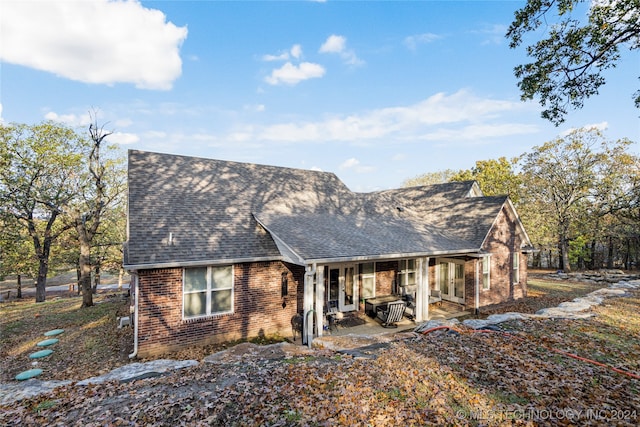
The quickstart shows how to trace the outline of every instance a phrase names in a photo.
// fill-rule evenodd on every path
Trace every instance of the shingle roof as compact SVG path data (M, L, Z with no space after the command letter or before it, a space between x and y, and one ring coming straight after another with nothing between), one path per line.
M251 212L260 210L277 200L281 209L315 209L319 204L326 210L338 209L342 200L341 194L352 194L334 174L328 173L146 152L131 150L129 154L129 232L125 265L163 264L219 260L277 258L280 254L272 238L254 219Z
M244 260L281 259L302 263L309 260L430 254L477 251L497 214L499 201L492 198L467 198L474 182L418 187L363 194L352 192L332 173L232 162L131 150L129 154L129 233L124 265L136 267L185 264L218 261L240 262Z

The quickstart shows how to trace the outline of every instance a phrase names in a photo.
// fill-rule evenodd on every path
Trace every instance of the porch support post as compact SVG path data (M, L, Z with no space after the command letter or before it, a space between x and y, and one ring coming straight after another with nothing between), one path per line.
M303 344L306 344L310 346L313 335L313 301L314 285L316 270L315 263L313 266L307 265L304 277L303 300L303 325L302 338Z
M429 273L428 269L429 263L429 258L418 258L418 285L416 295L416 316L415 320L419 322L428 320L429 315L428 310L429 306L428 302L429 296Z
M315 310L317 330L317 336L323 336L324 316L324 302L325 298L324 279L324 266L318 266L316 273L316 282L315 305Z

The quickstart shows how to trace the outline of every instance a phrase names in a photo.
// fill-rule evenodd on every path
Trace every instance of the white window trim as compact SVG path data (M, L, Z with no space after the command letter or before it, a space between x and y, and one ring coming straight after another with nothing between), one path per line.
M519 284L520 282L520 253L518 252L513 252L512 273L512 279L514 284Z
M413 272L417 285L417 263L418 265L417 259L413 258L408 258L404 259L398 261L398 283L396 283L397 292L400 292L401 283L403 283L402 276L406 276L406 280L404 282L408 282L408 275ZM414 264L414 269L408 269L409 260L413 260ZM406 269L402 269L401 266L404 261Z
M371 264L373 264L373 272L371 273L363 273L360 271L361 265L366 264L368 263L359 263L358 266L358 272L360 276L360 282L362 289L362 291L360 297L363 298L374 298L376 295L376 262L372 260ZM369 297L364 297L364 288L363 283L365 278L372 278L373 280L373 295Z
M189 321L196 319L200 319L219 316L233 313L234 307L235 292L234 291L234 282L235 275L234 266L231 264L231 286L227 288L218 288L214 291L231 290L231 310L228 311L211 313L211 292L214 290L211 288L212 282L212 269L217 268L225 268L230 266L228 265L219 265L214 266L207 266L207 270L206 277L207 281L206 298L206 313L203 315L185 317L185 311L184 296L187 294L203 292L201 291L197 291L185 292L185 282L186 270L189 268L183 268L182 283L182 320Z
M484 292L491 289L491 258L490 256L486 256L481 259L482 263L481 278L480 277L481 283L481 288ZM484 277L486 273L487 277L487 285L485 288L484 283ZM485 264L487 268L486 270L488 271L485 272Z

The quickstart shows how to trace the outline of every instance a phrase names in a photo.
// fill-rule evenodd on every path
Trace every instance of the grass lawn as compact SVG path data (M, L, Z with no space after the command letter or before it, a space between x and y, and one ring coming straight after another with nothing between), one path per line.
M371 358L357 358L320 349L316 355L290 359L261 359L239 356L237 360L216 364L201 364L172 375L124 384L113 383L87 387L65 386L49 394L0 408L0 425L80 424L89 425L346 425L639 425L640 380L611 370L615 368L640 376L640 290L633 290L626 297L606 299L604 304L593 309L597 317L584 320L521 320L503 324L509 333L438 332L394 343ZM81 373L126 363L126 353L119 345L129 338L131 329L116 330L115 317L124 307L121 301L106 300L92 309L78 311L73 299L53 301L37 305L27 302L1 305L2 359L13 370L2 377L7 381L27 358L46 329L67 328L56 348L60 358L54 365L56 373L44 370L48 378L80 379L90 376ZM504 311L533 312L605 287L530 278L528 301L498 308ZM600 366L560 354L557 350L573 353L606 365Z

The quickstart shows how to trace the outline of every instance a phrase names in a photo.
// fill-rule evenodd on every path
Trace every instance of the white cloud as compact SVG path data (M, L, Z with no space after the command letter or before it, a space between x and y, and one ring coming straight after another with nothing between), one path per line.
M456 129L439 129L433 132L426 134L418 139L437 141L476 141L515 135L529 134L536 133L538 129L537 125L513 123L499 124L487 124L471 125Z
M277 85L282 84L295 85L302 81L314 78L319 78L325 75L325 70L321 65L307 62L303 62L296 66L289 61L280 68L272 70L271 74L265 78L265 82L271 85Z
M139 136L133 133L114 132L114 133L108 136L108 141L114 143L121 145L128 145L136 143L140 141Z
M322 45L319 50L320 53L340 53L344 51L346 47L346 38L342 36L334 35L330 35L327 39Z
M453 94L438 93L414 105L382 108L362 113L343 116L330 117L317 122L281 123L256 130L255 139L289 142L314 141L370 141L381 139L415 140L417 135L423 135L426 140L437 134L443 138L466 137L475 129L477 137L517 135L536 132L538 127L506 123L505 115L515 111L530 108L529 104L518 101L509 101L478 97L465 90L461 90ZM445 127L453 124L460 126L477 126L468 129L466 134L457 135Z
M134 122L130 119L127 118L123 119L119 119L115 121L114 126L117 128L128 127L132 125L133 123Z
M81 115L71 114L64 114L60 115L54 112L49 112L44 115L45 119L50 120L68 125L74 127L87 126L93 122L91 115L87 113Z
M361 163L355 158L350 158L342 163L339 167L341 169L348 169L353 168L359 165Z
M417 134L428 135L442 132L443 138L447 136L446 130L440 130L436 128L452 124L461 125L478 124L495 129L495 133L500 135L530 133L531 129L516 124L506 128L504 123L494 123L507 113L526 108L527 104L516 101L506 101L478 97L465 90L461 90L453 94L438 93L418 103L406 106L382 108L359 114L353 114L341 117L331 117L319 122L287 123L273 125L264 128L257 138L261 139L293 142L300 141L361 141L385 138L414 139ZM484 134L489 136L489 131L485 129ZM450 133L450 139L455 136Z
M493 25L486 25L480 30L472 31L473 34L478 34L482 36L482 45L499 45L505 42L505 34L507 33L508 27L503 24L495 24Z
M0 104L0 123L3 123L4 121L3 117L2 119L3 106L1 102Z
M297 44L296 44L291 48L290 52L292 57L298 59L302 56L302 50L301 45Z
M339 167L342 170L352 170L358 173L367 173L371 172L375 170L375 168L371 166L365 166L361 165L359 160L355 158L350 158L343 162Z
M187 36L187 29L166 21L166 16L160 11L144 7L138 0L122 1L95 0L91 1L47 1L41 2L19 1L3 2L0 23L3 39L0 56L3 61L53 73L68 79L97 84L133 83L138 88L168 90L181 74L182 62L178 51Z
M320 172L324 172L321 168L316 166L312 166L310 169L310 170Z
M281 54L275 55L267 54L262 56L262 60L267 62L280 61L285 61L289 59L289 52L282 52Z
M346 44L347 40L344 36L336 35L330 35L321 46L319 50L320 53L338 54L344 61L346 63L354 66L363 65L365 62L358 58L353 50L347 49Z
M262 60L267 62L282 61L288 61L290 58L299 59L302 57L302 48L300 44L294 44L288 51L284 51L276 55L268 54L262 56Z
M419 34L409 36L404 39L404 45L411 50L417 50L418 45L427 44L442 38L442 36L432 33L425 33Z
M609 126L608 122L604 121L599 123L589 124L582 126L580 129L587 130L595 129L596 130L603 131L607 130ZM560 137L564 137L574 132L579 129L577 128L570 128L560 133Z

